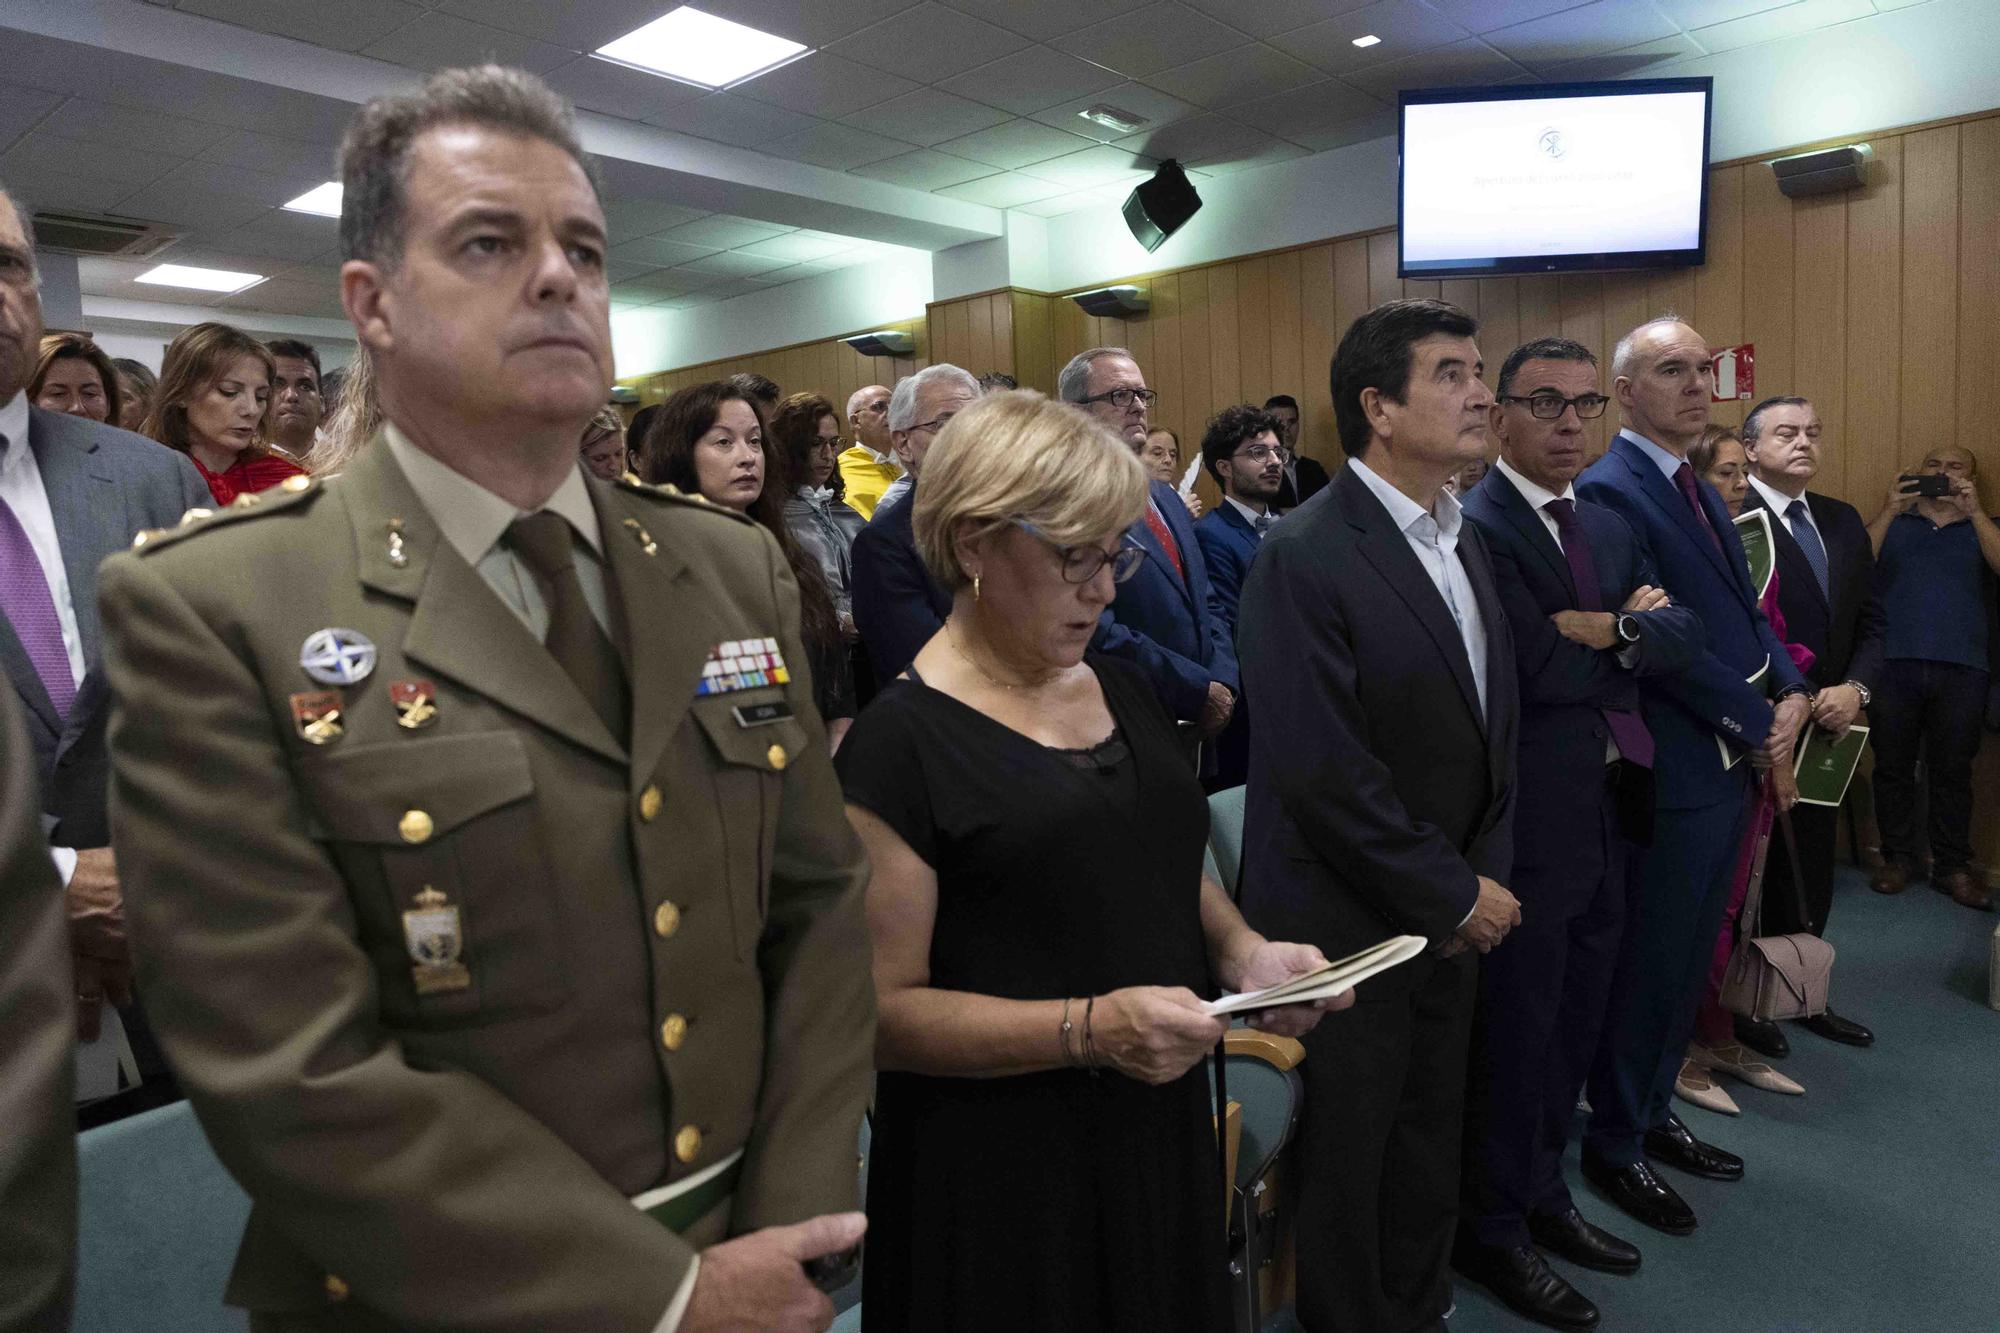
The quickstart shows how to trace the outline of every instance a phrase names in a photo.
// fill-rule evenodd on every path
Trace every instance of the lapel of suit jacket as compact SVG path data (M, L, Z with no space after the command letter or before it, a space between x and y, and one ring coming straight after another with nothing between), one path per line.
M1247 541L1252 552L1261 544L1261 540L1255 528L1246 517L1225 499L1219 501L1214 512L1218 514L1221 522L1233 529Z
M60 736L64 729L43 681L7 619L0 616L0 666L33 719L54 735Z
M1747 583L1747 576L1736 577L1724 554L1728 544L1722 530L1732 524L1727 512L1708 505L1702 493L1703 483L1697 478L1697 495L1704 500L1704 511L1721 542L1712 539L1674 484L1668 480L1651 458L1621 434L1614 439L1612 448L1636 478L1642 495L1669 519L1740 595Z
M1577 605L1579 595L1565 554L1540 517L1508 477L1496 467L1480 485L1527 544L1535 551L1568 591L1571 606Z
M1785 589L1791 592L1801 588L1809 590L1805 593L1827 608L1827 599L1801 547L1791 532L1785 515L1770 506L1755 486L1750 486L1746 498L1746 505L1755 505L1770 514L1779 572ZM1829 550L1829 580L1831 576L1831 554Z
M1176 570L1174 562L1156 536L1143 514L1130 532L1159 566L1162 574L1191 611L1195 611L1190 578L1184 573ZM1159 515L1180 548L1181 570L1186 571L1190 557L1187 549L1193 540L1190 526L1185 534L1177 528L1172 515L1149 486L1148 501Z
M1442 595L1386 509L1354 471L1344 468L1333 484L1349 523L1362 533L1358 549L1427 631L1451 670L1470 713L1483 734L1487 725L1463 639Z
M29 439L54 521L87 669L94 669L101 659L101 637L96 598L97 565L108 555L130 544L123 523L124 508L113 471L100 457L88 432L71 431L39 409L32 409Z
M380 435L328 489L342 500L354 528L360 582L366 587L413 604L402 648L408 658L494 701L526 720L622 765L627 755L570 678L472 567L449 546ZM399 518L406 563L398 567L389 561L388 523Z
M1487 709L1482 713L1475 709L1488 742L1489 774L1496 792L1503 780L1508 746L1495 743L1497 711L1513 698L1516 686L1513 680L1514 660L1510 634L1482 534L1469 521L1462 529L1456 553L1464 567L1480 611L1487 648Z

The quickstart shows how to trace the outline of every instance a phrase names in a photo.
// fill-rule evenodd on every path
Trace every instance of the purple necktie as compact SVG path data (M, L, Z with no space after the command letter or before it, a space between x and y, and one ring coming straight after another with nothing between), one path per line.
M1700 525L1707 533L1719 552L1724 550L1719 536L1700 500L1696 480L1690 464L1683 461L1674 474L1674 482L1696 517Z
M1557 524L1560 545L1578 592L1578 609L1588 612L1606 611L1587 535L1576 514L1573 500L1559 497L1546 503L1544 507ZM1638 713L1628 710L1603 709L1602 713L1623 758L1642 767L1652 768L1655 748L1650 735Z
M60 620L41 565L27 533L10 506L0 498L0 612L4 612L45 687L59 719L66 722L76 691Z

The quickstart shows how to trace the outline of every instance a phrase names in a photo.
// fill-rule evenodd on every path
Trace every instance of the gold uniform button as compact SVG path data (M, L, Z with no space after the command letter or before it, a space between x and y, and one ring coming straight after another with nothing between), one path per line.
M350 1290L347 1284L339 1276L329 1273L325 1279L325 1291L328 1301L336 1303L344 1301L350 1296Z
M433 835L434 825L432 817L423 810L413 809L405 812L398 824L398 832L405 842L412 844L420 844L425 842Z
M664 1047L671 1052L679 1050L684 1042L688 1027L688 1020L680 1014L670 1014L663 1022L661 1028L661 1039Z
M702 1135L698 1128L690 1125L681 1128L675 1136L674 1147L676 1157L683 1164L691 1163L700 1153L702 1142Z
M787 752L781 744L773 743L767 751L767 760L773 769L782 770L786 767L788 760Z
M663 938L671 938L677 933L681 920L681 911L673 902L662 902L656 909L654 916L654 927L658 935Z
M663 796L657 785L648 785L642 792L639 799L638 807L640 818L645 822L652 822L660 814L663 804Z

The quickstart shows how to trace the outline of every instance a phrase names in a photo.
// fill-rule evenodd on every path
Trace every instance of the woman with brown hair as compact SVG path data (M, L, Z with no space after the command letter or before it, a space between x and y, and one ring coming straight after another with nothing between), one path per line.
M833 597L816 558L808 554L785 526L785 493L758 404L729 382L715 381L685 388L665 401L647 434L636 468L646 481L671 486L750 516L773 534L799 587L802 635L812 659L815 701L825 719L830 743L836 750L856 712L852 680Z
M43 410L79 416L95 421L119 424L123 404L119 377L109 358L91 339L79 333L48 333L41 339L39 360L27 394L31 404Z
M817 560L840 620L843 636L853 639L850 549L854 538L866 522L857 511L843 503L831 490L837 473L835 459L842 446L839 419L830 401L818 394L796 393L782 400L770 423L774 461L780 466L776 486L785 497L784 517L789 530L802 547Z
M151 402L157 385L157 376L149 367L138 361L128 358L113 358L111 363L116 373L122 405L120 415L111 423L134 433L143 433L143 424L150 411Z
M229 504L240 495L264 490L306 472L301 466L273 453L267 443L271 412L271 384L275 374L274 360L263 344L231 326L208 321L185 330L168 346L154 402L143 433L191 457L219 506Z

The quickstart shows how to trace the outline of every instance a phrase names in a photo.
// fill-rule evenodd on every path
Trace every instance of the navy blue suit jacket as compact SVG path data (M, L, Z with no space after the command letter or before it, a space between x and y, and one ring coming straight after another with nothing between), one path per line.
M1150 495L1178 545L1187 576L1182 578L1142 517L1125 534L1147 554L1135 576L1118 586L1115 600L1104 612L1092 644L1097 651L1135 663L1144 672L1171 713L1183 722L1200 719L1210 681L1219 681L1233 693L1239 690L1239 672L1228 623L1211 585L1205 560L1184 504L1173 487L1157 480L1150 482Z
M1575 581L1561 546L1513 483L1496 467L1463 499L1464 511L1485 536L1499 594L1512 632L1520 685L1521 715L1517 760L1519 795L1515 817L1515 886L1538 870L1558 870L1573 865L1580 846L1581 818L1601 801L1608 729L1602 711L1640 709L1639 678L1684 670L1706 647L1702 623L1693 612L1676 604L1636 615L1642 633L1633 667L1622 667L1617 650L1596 650L1561 636L1551 617L1560 611L1580 609ZM1658 583L1629 526L1612 510L1581 501L1575 511L1590 546L1604 610L1617 610L1638 586ZM1586 895L1596 890L1596 878L1571 877L1566 886Z
M1203 554L1216 603L1220 606L1225 626L1233 638L1241 592L1251 564L1260 547L1258 535L1243 515L1224 500L1193 524L1194 533Z
M1659 466L1621 432L1607 452L1576 480L1578 497L1613 510L1628 523L1644 557L1671 598L1701 618L1708 648L1685 670L1648 679L1640 692L1644 716L1656 744L1656 796L1662 808L1695 808L1740 796L1742 776L1724 767L1715 741L1718 737L1735 747L1755 747L1768 735L1774 715L1763 688L1746 682L1768 663L1771 695L1804 682L1756 601L1743 548L1726 508L1713 488L1696 480L1704 511L1722 543L1720 552Z
M880 507L855 537L851 547L852 611L878 683L885 684L899 675L943 624L953 599L929 574L914 546L912 522L914 498L911 493L887 508Z

